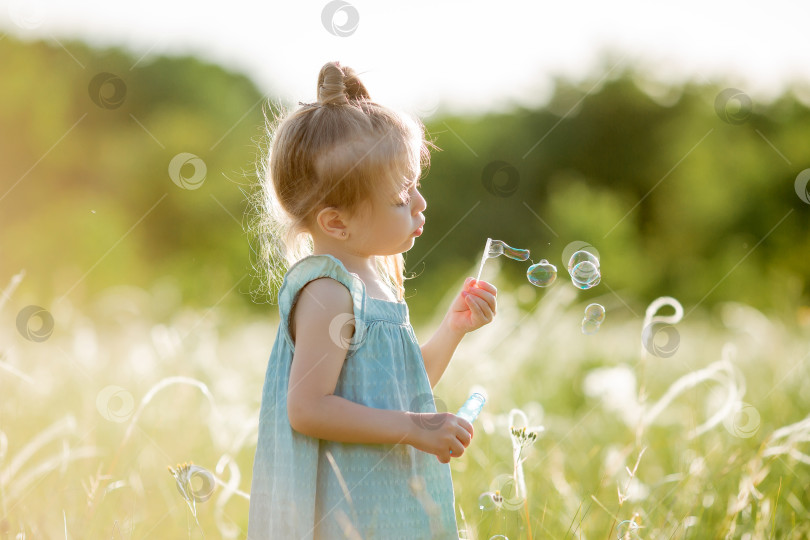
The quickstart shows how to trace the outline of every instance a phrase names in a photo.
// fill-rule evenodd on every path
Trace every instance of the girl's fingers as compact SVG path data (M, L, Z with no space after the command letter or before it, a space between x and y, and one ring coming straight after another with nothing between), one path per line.
M468 295L473 295L483 300L494 310L496 306L496 297L492 294L483 290L473 287L467 290Z
M458 436L457 434L457 438L461 443L464 447L466 447L470 444L472 437L470 433L465 430L463 430Z
M474 318L476 316L482 320L488 322L492 320L493 316L493 312L489 305L483 300L477 297L470 295L465 297L468 306L473 314Z
M473 425L469 422L463 418L459 417L457 417L459 421L458 424L460 426L467 432L470 434L470 438L473 436L474 432Z
M482 300L470 295L465 297L466 303L473 315L473 318L477 316L481 318L485 318L484 314L479 302L483 302Z
M469 278L465 282L465 286L469 284L472 288L476 288L485 291L494 295L498 294L495 286L487 282L483 281L475 281L474 278Z

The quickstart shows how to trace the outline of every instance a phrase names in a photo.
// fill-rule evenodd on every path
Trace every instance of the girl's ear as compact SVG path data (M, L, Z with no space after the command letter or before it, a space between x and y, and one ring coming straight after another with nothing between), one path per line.
M326 207L319 211L316 217L316 222L319 229L328 236L335 238L345 238L347 234L347 224L344 214L334 207Z

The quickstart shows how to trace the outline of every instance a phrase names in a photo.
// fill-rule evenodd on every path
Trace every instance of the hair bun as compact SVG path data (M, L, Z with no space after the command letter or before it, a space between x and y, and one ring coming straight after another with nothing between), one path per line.
M340 66L339 62L335 61L326 63L320 70L317 90L318 102L324 105L339 105L362 99L370 99L369 93L352 68L345 66Z

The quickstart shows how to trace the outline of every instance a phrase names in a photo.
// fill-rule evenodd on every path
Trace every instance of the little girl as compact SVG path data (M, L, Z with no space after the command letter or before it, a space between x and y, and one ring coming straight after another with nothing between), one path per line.
M426 202L418 190L418 178L430 159L422 123L374 103L353 69L330 61L318 73L318 102L304 105L272 127L269 166L263 188L263 230L277 232L281 217L287 220L287 235L264 234L263 242L283 238L289 267L278 293L280 323L264 381L249 512L248 538L252 540L375 539L458 539L449 459L461 456L473 437L473 425L451 413L436 413L432 392L464 334L492 321L497 306L494 286L468 278L433 337L420 347L409 322L407 306L403 299L403 254L423 232Z

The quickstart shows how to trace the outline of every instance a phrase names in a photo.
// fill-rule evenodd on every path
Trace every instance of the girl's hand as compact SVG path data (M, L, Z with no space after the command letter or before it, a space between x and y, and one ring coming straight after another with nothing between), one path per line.
M436 455L437 459L442 463L449 463L451 458L458 458L464 453L464 449L470 444L474 431L471 423L451 413L421 413L407 412L414 425L410 438L407 442L416 448L425 452Z
M478 281L470 277L465 280L462 290L450 306L448 313L448 321L453 330L465 333L475 330L492 321L496 313L496 301L497 289L488 282Z

